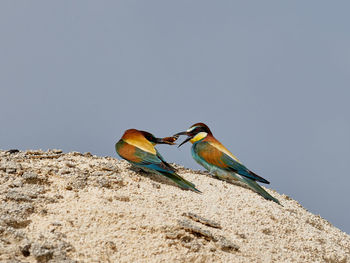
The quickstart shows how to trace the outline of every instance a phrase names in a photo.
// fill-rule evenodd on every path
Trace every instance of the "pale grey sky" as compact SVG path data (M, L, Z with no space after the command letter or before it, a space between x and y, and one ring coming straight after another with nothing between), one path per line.
M0 148L37 149L60 148L66 151L77 151L116 157L114 145L125 129L132 128L147 130L158 136L167 136L183 130L199 120L208 124L216 137L248 167L271 182L270 187L295 199L312 212L319 214L344 231L350 233L349 191L350 135L349 106L350 90L350 2L345 1L112 1L17 1L0 1L0 87L1 91L0 116ZM160 145L159 149L167 160L195 169L201 168L191 158L189 144L181 148Z

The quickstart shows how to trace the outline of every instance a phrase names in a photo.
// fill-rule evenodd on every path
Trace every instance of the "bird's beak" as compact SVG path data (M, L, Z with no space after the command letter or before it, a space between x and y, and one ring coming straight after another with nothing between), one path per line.
M189 133L185 131L186 132L181 132L174 135L174 136L178 136L177 137L181 135L186 135L188 136L181 144L180 143L178 147L182 146L184 144L192 139L192 137Z
M157 138L157 144L165 144L174 145L176 140L177 140L179 136L174 135L174 136L171 137Z

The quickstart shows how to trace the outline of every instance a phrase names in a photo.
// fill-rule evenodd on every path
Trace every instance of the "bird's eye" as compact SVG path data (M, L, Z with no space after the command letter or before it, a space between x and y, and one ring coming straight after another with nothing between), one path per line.
M200 132L200 127L196 127L192 132L194 134L196 134Z

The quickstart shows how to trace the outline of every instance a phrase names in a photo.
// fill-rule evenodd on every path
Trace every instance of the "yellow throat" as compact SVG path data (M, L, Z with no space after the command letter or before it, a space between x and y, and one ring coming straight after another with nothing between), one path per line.
M197 134L189 141L192 143L192 144L204 138L208 135L206 132L201 132Z

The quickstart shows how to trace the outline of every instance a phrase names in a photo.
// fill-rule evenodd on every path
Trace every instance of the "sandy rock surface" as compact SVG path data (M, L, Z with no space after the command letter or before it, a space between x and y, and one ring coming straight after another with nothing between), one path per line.
M327 221L307 211L296 201L268 189L273 196L279 199L283 206L264 199L248 189L210 177L206 172L194 171L175 165L179 174L195 184L204 194L181 190L166 179L135 170L127 162L108 157L100 157L74 152L65 154L58 150L43 151L37 150L22 152L0 151L0 262L331 262L350 262L350 236L336 228Z

